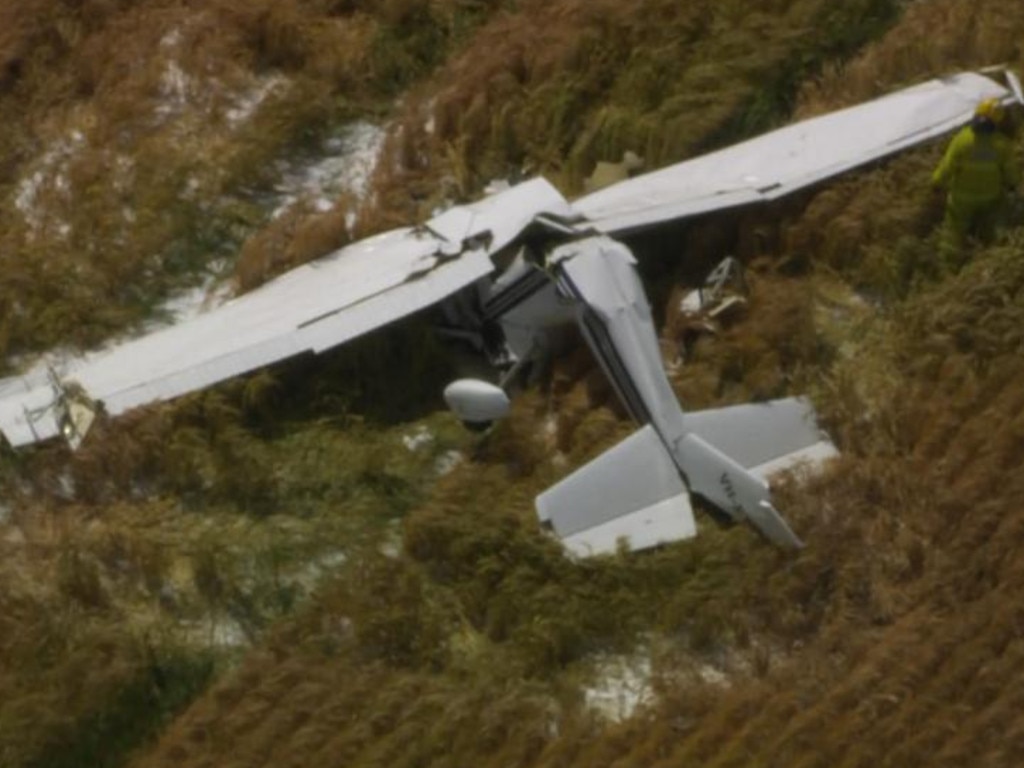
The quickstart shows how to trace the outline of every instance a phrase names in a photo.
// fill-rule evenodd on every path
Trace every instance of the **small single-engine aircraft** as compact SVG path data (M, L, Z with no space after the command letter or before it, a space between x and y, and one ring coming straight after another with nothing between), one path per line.
M500 386L477 380L454 381L444 392L451 409L466 423L488 423L504 415L510 406L506 389L522 366L543 352L554 329L576 322L629 413L642 425L637 432L537 497L537 512L574 554L613 552L622 538L635 550L696 535L689 494L698 494L731 521L748 521L770 541L790 549L802 544L772 504L765 476L782 467L835 454L834 446L816 428L811 404L798 398L691 413L682 411L666 376L651 313L630 250L615 238L709 212L774 200L946 133L966 123L981 99L1024 102L1016 76L1002 71L1007 87L980 73L964 73L918 85L861 105L807 120L723 150L618 183L570 203L541 177L467 205L454 207L419 226L394 230L350 245L195 318L66 364L63 371L42 368L0 382L0 430L15 448L63 434L76 447L100 408L111 417L143 404L167 400L301 353L320 353L427 307L439 307L447 322L443 332L469 340L506 374Z

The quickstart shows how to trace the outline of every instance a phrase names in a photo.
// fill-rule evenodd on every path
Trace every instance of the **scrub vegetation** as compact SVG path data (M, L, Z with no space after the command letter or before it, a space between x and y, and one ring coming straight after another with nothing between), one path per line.
M1024 575L1016 553L1022 542L1024 230L1016 221L953 277L935 273L937 208L926 187L942 146L934 144L762 211L708 217L671 236L636 240L669 360L682 352L685 332L675 307L697 264L734 251L748 262L750 308L719 335L690 343L671 383L690 409L809 392L843 455L824 476L784 479L775 494L808 548L795 556L769 547L745 527L722 529L702 514L700 537L655 551L573 562L535 524L534 494L633 430L582 347L515 402L512 417L482 436L467 433L441 410L438 393L455 365L418 317L327 356L296 361L98 426L77 454L55 444L0 457L0 766L33 766L910 766L1017 765L1024 750L1020 704ZM915 2L792 0L768 3L571 0L472 1L153 2L22 0L0 4L0 308L8 368L32 351L92 344L151 319L163 299L216 273L246 289L359 235L420 219L446 200L471 199L489 179L542 171L572 195L595 164L635 150L651 168L935 75L1000 62L1023 67L1024 9L990 0ZM274 217L280 161L321 151L324 141L356 118L390 126L367 199L341 194L328 212L301 200ZM609 719L588 702L613 659L642 660L651 668L646 697L631 718Z

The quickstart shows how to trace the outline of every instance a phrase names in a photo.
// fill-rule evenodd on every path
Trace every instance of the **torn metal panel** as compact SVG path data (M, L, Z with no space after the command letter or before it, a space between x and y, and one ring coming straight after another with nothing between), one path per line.
M489 235L487 247L492 254L507 246L542 213L568 218L579 218L577 214L565 199L546 178L538 177L470 204L449 209L427 222L425 228L450 242L462 245L466 239Z
M500 324L508 349L517 360L524 360L532 354L548 350L553 333L557 327L570 325L575 321L577 310L572 304L565 301L558 295L555 285L546 273L537 270L532 274L539 276L537 280L523 279L524 290L518 291L515 286L508 291L515 296L515 302L509 302L500 314Z
M54 388L50 373L46 368L40 368L23 377L12 377L0 383L0 427L9 443L16 448L58 436L61 432L58 395Z
M510 244L542 213L568 219L576 219L580 216L546 178L539 177L513 187L506 191L467 206L476 213L475 225L477 229L491 232L491 241L487 246L492 255Z
M751 203L769 201L949 132L967 122L978 102L986 98L1006 98L1010 92L987 77L973 73L964 73L912 87L857 106L800 122L739 144L647 174L641 175L574 201L573 206L600 230L612 234L648 227L659 223Z

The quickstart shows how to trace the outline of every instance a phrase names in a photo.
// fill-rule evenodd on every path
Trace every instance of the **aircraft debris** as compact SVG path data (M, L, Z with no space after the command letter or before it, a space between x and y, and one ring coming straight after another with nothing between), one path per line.
M481 425L508 413L507 388L526 365L552 348L550 338L569 322L577 324L628 411L640 425L637 432L537 497L537 514L579 556L615 551L622 541L635 550L696 535L690 494L701 496L730 521L747 521L777 545L796 549L802 543L771 503L768 472L800 461L821 462L836 450L817 428L810 402L796 398L694 413L682 411L667 378L651 313L629 248L612 237L714 211L773 200L950 132L967 122L980 99L1018 100L1019 83L1007 72L1008 88L978 73L968 72L924 83L854 107L794 124L726 149L615 183L570 204L542 177L502 190L475 203L451 208L419 226L390 231L350 245L195 318L73 362L56 375L38 371L0 381L0 431L16 448L63 434L75 445L85 437L94 414L101 409L111 418L142 404L168 400L303 352L321 353L420 310L438 306L449 325L445 332L466 339L506 373L503 386L466 380L452 384L444 396L463 421ZM694 301L710 323L742 307L741 273L730 261L713 273Z

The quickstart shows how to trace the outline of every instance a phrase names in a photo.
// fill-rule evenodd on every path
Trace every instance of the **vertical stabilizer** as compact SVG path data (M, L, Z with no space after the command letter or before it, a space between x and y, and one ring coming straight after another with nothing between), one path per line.
M677 442L675 452L676 460L693 492L698 494L737 521L748 520L768 539L785 548L801 548L803 544L772 505L767 483L746 469L740 464L692 432Z

